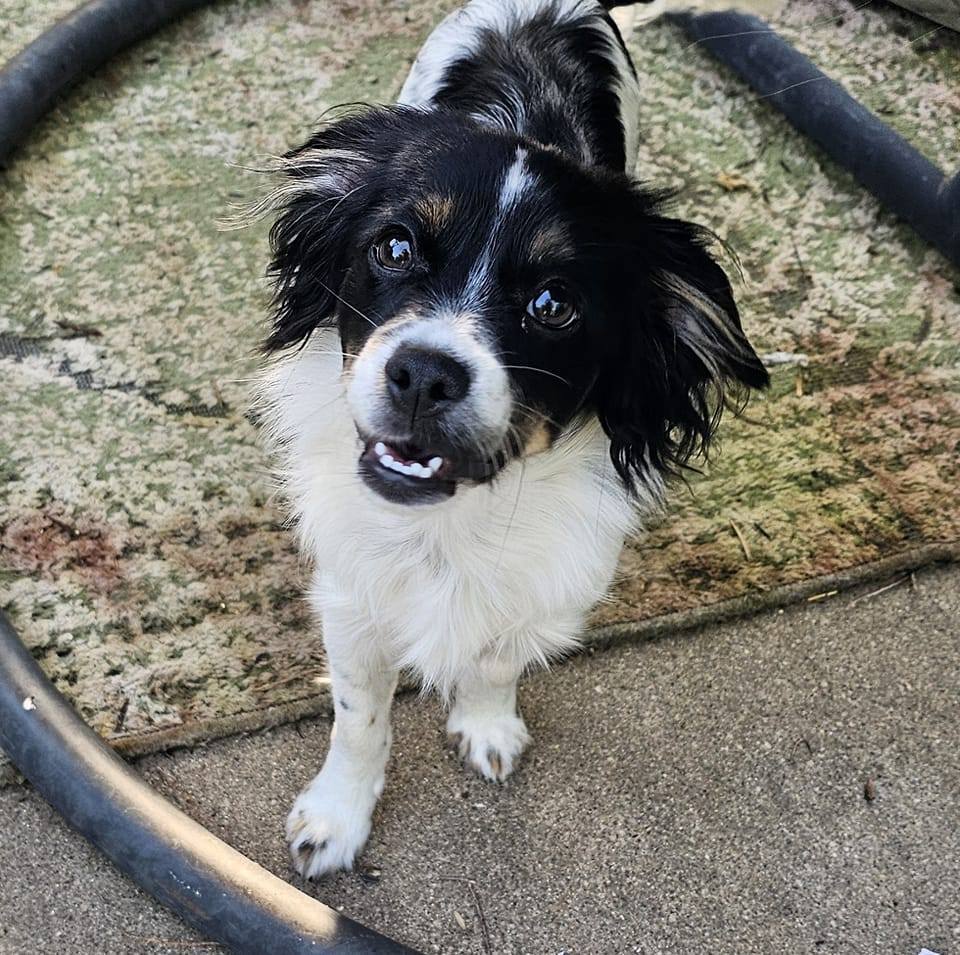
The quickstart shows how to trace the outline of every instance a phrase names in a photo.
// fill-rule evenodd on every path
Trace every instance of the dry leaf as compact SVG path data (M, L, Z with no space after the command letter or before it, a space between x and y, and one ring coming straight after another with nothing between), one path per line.
M737 173L720 172L716 177L715 180L724 190L730 192L745 189L753 191L755 187L753 184Z

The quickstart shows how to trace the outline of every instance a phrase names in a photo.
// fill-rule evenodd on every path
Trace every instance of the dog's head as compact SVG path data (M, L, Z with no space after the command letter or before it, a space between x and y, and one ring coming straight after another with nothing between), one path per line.
M448 498L464 482L487 482L514 458L543 451L565 430L595 414L611 441L612 462L628 487L652 469L673 470L710 442L727 391L764 386L768 377L742 331L728 279L705 249L709 235L696 226L660 215L658 198L622 175L579 165L558 152L452 112L393 107L368 110L327 126L284 159L284 205L272 232L276 317L265 348L274 351L305 343L317 327L337 323L342 344L348 404L361 440L360 473L369 486L396 503L429 503Z

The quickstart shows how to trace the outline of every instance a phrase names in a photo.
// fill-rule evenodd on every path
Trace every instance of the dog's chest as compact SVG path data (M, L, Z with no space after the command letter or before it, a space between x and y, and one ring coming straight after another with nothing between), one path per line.
M312 600L323 615L332 606L344 625L375 632L400 664L415 668L428 682L446 688L487 649L509 654L521 663L540 662L574 643L588 609L605 593L611 581L624 537L648 508L629 498L609 461L609 442L596 420L569 432L551 449L512 463L490 485L460 488L450 501L421 509L389 504L364 486L357 472L358 441L340 384L339 353L318 347L317 353L302 353L294 362L278 365L263 384L270 399L268 425L283 449L284 477L303 550L312 558L316 577ZM647 506L657 500L653 488Z
M429 681L444 687L484 652L512 653L532 662L569 648L589 607L602 596L612 579L623 537L633 520L634 509L611 479L604 480L592 439L574 449L546 454L510 469L493 486L462 489L448 505L422 510L384 506L358 484L328 486L321 507L308 507L302 518L308 538L313 541L317 568L339 600L347 600L367 625L377 628L394 647L399 664L414 668Z

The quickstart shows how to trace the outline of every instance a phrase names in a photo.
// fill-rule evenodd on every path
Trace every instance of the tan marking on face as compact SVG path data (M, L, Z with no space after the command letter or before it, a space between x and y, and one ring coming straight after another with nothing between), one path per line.
M549 450L553 443L553 439L545 422L539 421L534 424L531 433L527 438L524 447L524 456L528 456Z
M532 237L530 244L530 256L535 259L572 257L575 251L570 233L564 225L556 223L543 228Z
M436 234L446 228L453 218L455 210L454 202L451 198L436 194L431 194L417 201L415 205L415 211L429 229Z

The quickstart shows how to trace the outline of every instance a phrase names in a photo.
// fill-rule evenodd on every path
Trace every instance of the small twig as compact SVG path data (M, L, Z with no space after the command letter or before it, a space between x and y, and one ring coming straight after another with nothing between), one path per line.
M758 522L754 520L753 524L757 531L764 537L768 540L772 540L773 539L770 533L766 531L764 527Z
M804 367L809 364L809 355L801 352L776 351L763 354L760 357L763 364L768 367L785 366L799 366Z
M833 596L837 595L839 591L835 589L813 595L807 598L807 602L819 602Z
M69 338L102 338L103 332L95 326L88 324L75 322L63 319L57 319L54 323L64 331L69 333Z
M114 730L115 733L119 733L123 728L124 723L130 703L130 699L128 697L124 697L122 701L115 721Z
M485 955L492 955L493 951L490 936L489 927L484 912L479 894L474 880L463 877L440 876L441 881L452 881L464 883L470 888L478 920L480 924L481 934L481 943Z
M482 946L486 955L490 955L492 952L489 929L482 906L479 894L477 890L474 882L470 881L469 884L473 897L475 906L481 927L481 936Z
M860 602L882 594L910 580L913 574L902 577L883 587L869 593L862 595L851 602L851 606L854 606Z
M745 557L748 561L752 559L750 548L744 536L735 521L731 518L729 522L741 546Z
M790 236L795 255L796 260L805 284L809 287L813 285L800 254L799 248L793 235L791 234Z

